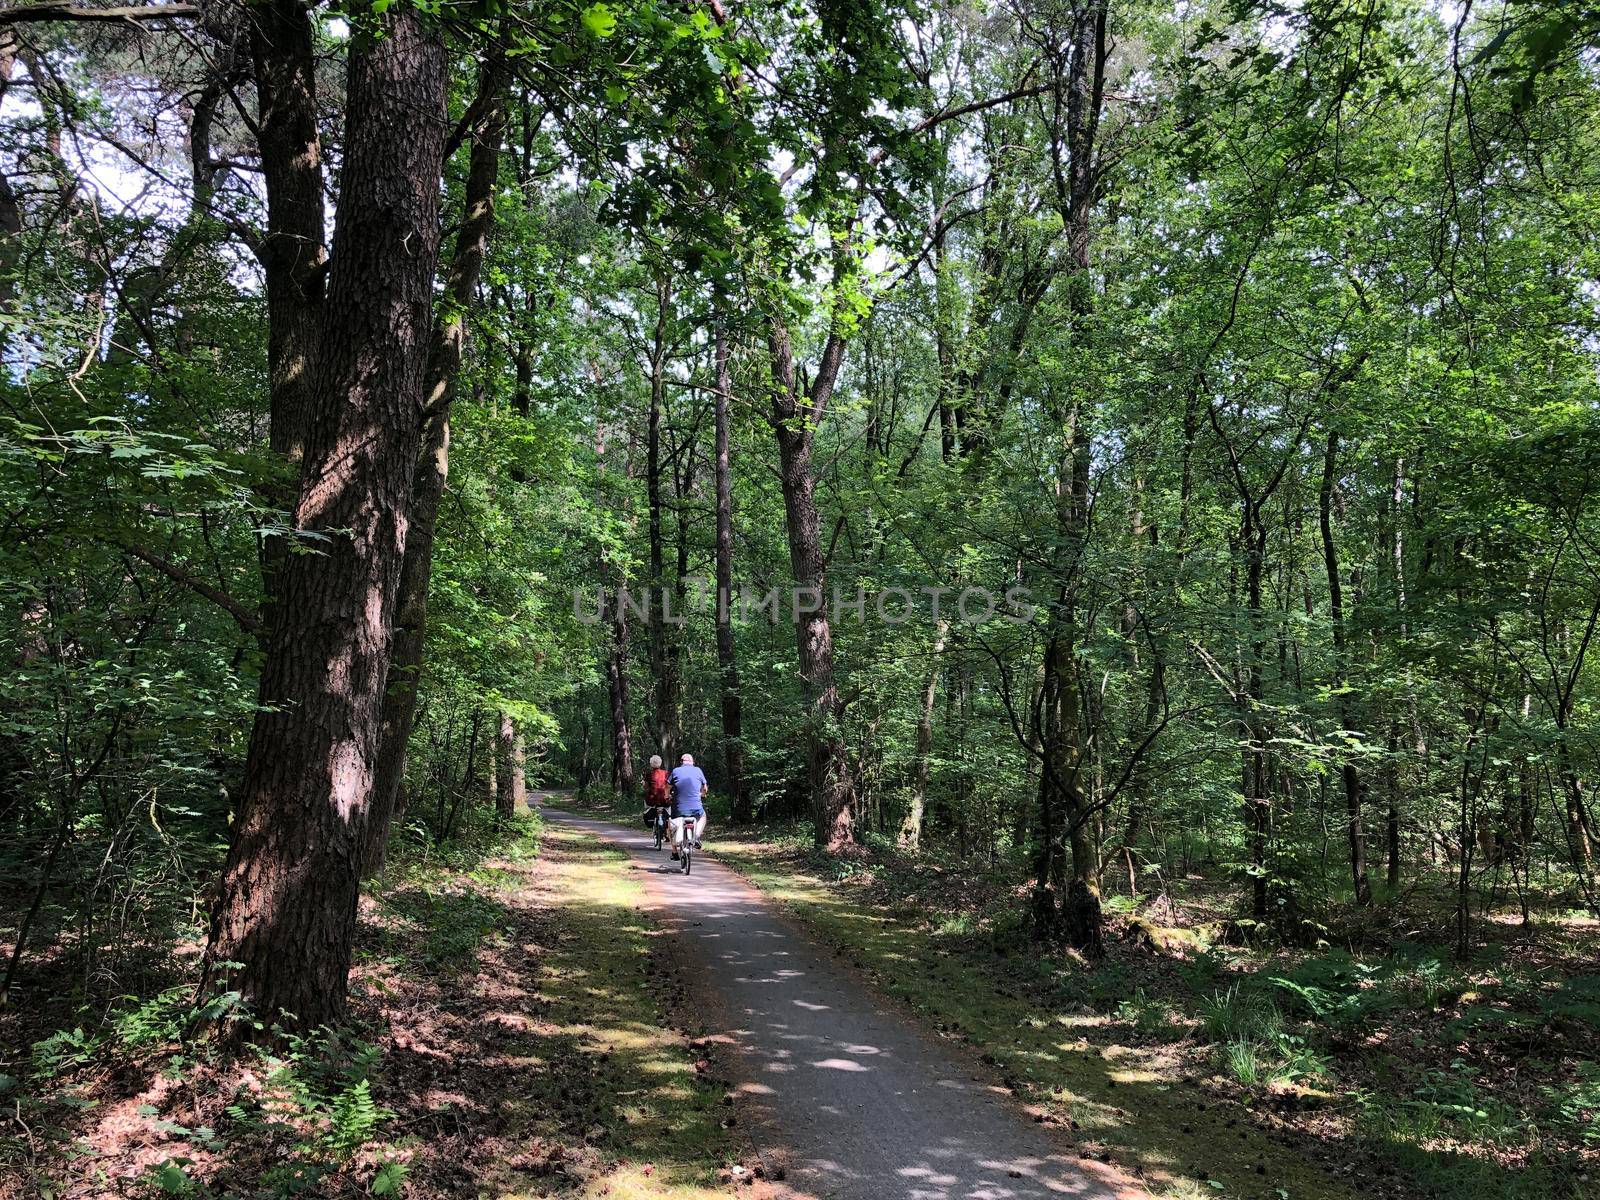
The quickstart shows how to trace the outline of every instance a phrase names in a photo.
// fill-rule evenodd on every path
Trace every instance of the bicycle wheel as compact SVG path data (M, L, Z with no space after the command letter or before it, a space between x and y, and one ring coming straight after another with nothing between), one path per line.
M683 842L680 852L682 873L686 875L690 873L691 869L692 851L692 839L686 837Z

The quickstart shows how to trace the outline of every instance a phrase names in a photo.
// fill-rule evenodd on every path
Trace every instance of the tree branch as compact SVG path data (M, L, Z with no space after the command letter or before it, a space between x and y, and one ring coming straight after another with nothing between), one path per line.
M0 8L0 26L29 22L66 21L138 21L195 18L201 14L198 5L180 3L168 4L102 7L50 2Z
M263 630L261 618L248 607L225 592L158 554L137 546L121 545L124 552L150 566L168 578L218 605L230 615L244 632L257 637Z

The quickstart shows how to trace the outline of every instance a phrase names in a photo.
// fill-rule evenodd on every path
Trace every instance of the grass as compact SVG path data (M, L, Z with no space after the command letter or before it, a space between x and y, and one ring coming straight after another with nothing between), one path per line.
M545 836L550 872L538 887L552 907L551 939L539 978L541 1021L527 1047L526 1067L538 1084L526 1097L528 1121L519 1138L575 1139L592 1152L558 1171L569 1189L592 1196L693 1198L726 1195L726 1175L747 1152L723 1102L727 1092L683 1032L673 1027L669 985L653 945L658 932L639 911L643 891L623 867L627 856L575 831L551 830ZM503 1200L546 1195L547 1179L508 1180Z

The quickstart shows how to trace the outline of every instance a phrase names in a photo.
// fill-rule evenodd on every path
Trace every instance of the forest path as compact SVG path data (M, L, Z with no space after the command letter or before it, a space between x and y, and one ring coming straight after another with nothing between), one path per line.
M1093 1200L1130 1200L1150 1195L1142 1185L1107 1166L1078 1158L1006 1099L997 1081L887 1006L781 915L773 901L710 855L696 857L693 874L685 878L642 826L630 828L551 807L568 797L546 790L530 797L548 820L588 832L628 852L630 868L642 874L649 911L669 933L709 1044L722 1051L747 1130L761 1149L768 1178L781 1179L780 1192L825 1200L1021 1200L1065 1196Z

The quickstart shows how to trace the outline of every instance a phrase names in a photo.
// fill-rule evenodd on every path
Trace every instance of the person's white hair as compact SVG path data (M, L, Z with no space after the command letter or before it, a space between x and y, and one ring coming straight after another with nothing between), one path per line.
M662 758L658 755L652 755L649 760L649 766L653 769L662 767Z
M686 753L681 756L681 763L687 765L694 765L694 759L692 754Z

